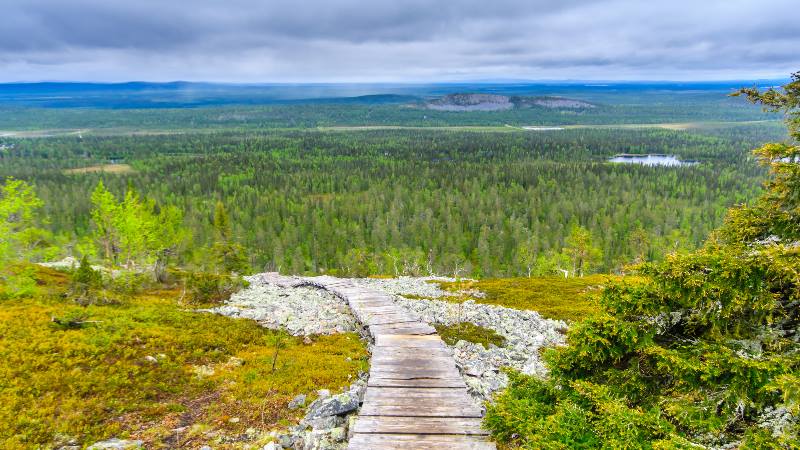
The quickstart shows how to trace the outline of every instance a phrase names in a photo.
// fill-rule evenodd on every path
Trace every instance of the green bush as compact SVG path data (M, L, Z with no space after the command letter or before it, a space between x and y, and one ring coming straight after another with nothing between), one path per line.
M231 295L246 286L247 282L240 277L222 274L217 274L202 272L193 272L186 277L185 284L185 292L184 301L192 305L211 304L219 304L229 299Z

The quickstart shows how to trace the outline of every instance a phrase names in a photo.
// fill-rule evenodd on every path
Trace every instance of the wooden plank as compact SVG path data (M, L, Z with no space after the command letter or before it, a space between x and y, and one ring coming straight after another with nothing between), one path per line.
M365 403L359 412L359 417L364 416L391 416L414 417L445 417L449 418L462 417L482 418L482 409L475 406L450 405L434 406L427 406L423 408L407 405L377 405L370 403Z
M393 434L366 434L356 433L349 442L348 449L353 450L437 450L445 449L452 450L496 450L495 445L483 436L435 435Z
M438 398L451 397L464 398L467 394L465 388L404 388L382 387L370 387L366 392L364 398L365 402L376 397L382 398L393 397L406 397L413 398L434 397Z
M481 428L481 418L456 418L424 417L383 417L365 416L357 419L353 429L355 433L410 433L420 435L475 435L484 436L490 434Z
M417 357L421 358L436 357L453 357L453 353L451 349L446 347L442 348L412 348L390 347L373 347L373 357Z
M382 366L389 365L411 367L423 367L433 365L437 367L455 367L455 364L450 356L435 356L418 358L410 355L394 355L392 356L384 356L374 357L370 360L372 364Z
M381 316L368 316L361 322L368 326L387 324L404 323L412 323L417 321L413 318L408 316L398 315L385 315Z
M424 397L371 397L368 404L372 407L382 411L388 407L394 407L413 408L418 411L422 409L427 410L443 407L445 405L449 408L477 409L478 414L482 411L480 407L476 406L473 401L462 395L460 396Z
M370 331L373 337L382 334L399 334L412 335L416 334L423 335L427 335L436 333L436 329L428 325L417 321L416 323L396 324L374 325L370 327Z
M417 367L408 367L392 365L372 365L369 373L379 376L390 376L396 378L406 378L433 377L438 378L459 377L460 374L456 368L427 366Z
M401 379L389 377L380 377L371 375L368 380L368 387L403 387L426 388L466 388L466 384L462 378L427 378Z

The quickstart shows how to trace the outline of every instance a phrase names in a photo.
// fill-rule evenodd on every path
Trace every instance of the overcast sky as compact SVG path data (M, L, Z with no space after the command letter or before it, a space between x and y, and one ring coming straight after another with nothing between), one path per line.
M0 0L0 81L74 80L78 81L177 80L239 82L446 81L492 79L719 80L785 77L800 69L800 11L797 0L463 0L45 0Z

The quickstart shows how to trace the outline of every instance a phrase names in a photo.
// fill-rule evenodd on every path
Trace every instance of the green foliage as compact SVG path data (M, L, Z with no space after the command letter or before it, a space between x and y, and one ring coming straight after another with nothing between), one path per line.
M212 253L215 264L218 269L224 273L245 274L249 269L244 248L239 244L234 241L232 229L227 212L222 202L217 202L214 215L214 227L215 241L212 248Z
M582 276L594 268L602 258L602 250L594 245L590 232L585 228L577 225L573 225L569 235L566 239L566 246L562 251L570 260L572 269L571 272L573 276Z
M451 325L435 324L434 326L437 332L444 341L449 345L454 345L461 340L481 345L488 349L490 344L500 347L504 345L505 339L503 336L490 329L476 325L470 322L462 322Z
M366 368L367 354L363 343L353 334L315 337L310 344L281 332L270 331L249 320L238 320L212 314L189 311L177 303L178 291L143 291L124 304L76 306L55 294L68 288L70 281L64 274L36 267L36 295L0 303L0 448L58 448L74 437L81 446L112 437L144 439L146 448L176 447L174 425L180 423L224 438L218 448L235 448L223 442L237 442L249 427L265 434L303 416L303 411L288 411L287 404L295 395L312 393L321 388L336 390L348 385L351 379ZM275 337L284 342L274 372L271 365ZM236 424L227 421L234 416L241 420Z
M246 286L246 282L242 278L225 274L218 274L202 272L192 272L186 277L185 284L185 294L184 301L190 304L195 305L220 304L229 299L231 295Z
M187 231L182 227L183 215L180 209L172 205L163 206L157 205L154 201L140 198L134 189L128 188L123 200L117 204L115 196L107 190L101 179L91 196L93 208L91 216L94 227L94 236L106 261L112 264L121 264L126 267L134 267L138 265L152 265L156 280L163 281L166 271L166 267L170 257L175 255L179 246L188 238Z
M16 262L35 260L51 253L50 243L52 236L49 232L39 227L39 211L43 206L43 202L37 195L33 186L23 181L8 177L0 188L0 281L4 281L4 288L0 293L0 297L17 297L30 295L36 284L29 267L12 264Z
M689 443L716 446L734 443L742 448L798 448L797 383L800 372L800 308L800 254L796 248L800 237L800 143L799 114L800 75L795 75L793 82L784 87L786 93L745 91L751 99L789 111L791 143L768 144L756 152L772 172L765 194L752 205L732 208L723 224L697 252L671 254L663 262L643 264L638 270L645 280L635 284L613 283L601 293L599 312L569 329L566 347L551 350L545 355L552 373L548 381L513 374L511 388L489 409L487 424L500 437L533 448L559 448L564 441L589 448L662 448L689 447ZM528 413L517 419L510 418L511 413ZM567 430L564 437L551 430Z
M653 129L567 129L555 132L435 130L398 129L334 131L309 130L233 131L164 135L98 136L16 139L0 165L0 174L33 180L48 209L51 231L71 242L93 232L91 193L100 180L117 198L108 205L117 205L130 185L159 205L177 206L184 213L183 226L192 232L191 248L180 244L169 261L211 271L218 270L210 252L218 238L212 221L218 200L224 203L235 242L243 246L245 259L253 268L295 273L345 273L406 275L435 273L460 276L501 277L560 274L573 268L563 252L574 224L589 231L593 247L600 249L602 257L584 273L616 271L641 256L642 246L630 238L633 230L646 230L646 260L658 261L671 250L696 248L721 221L728 206L756 198L765 172L749 157L748 150L770 139L782 139L786 131L765 123L683 131ZM649 167L605 163L607 157L620 153L668 153L703 162L691 167ZM92 173L64 175L63 167L86 166L120 153L137 171L115 175ZM533 266L518 251L524 246L535 259ZM219 253L238 257L238 251ZM105 253L98 238L98 254Z

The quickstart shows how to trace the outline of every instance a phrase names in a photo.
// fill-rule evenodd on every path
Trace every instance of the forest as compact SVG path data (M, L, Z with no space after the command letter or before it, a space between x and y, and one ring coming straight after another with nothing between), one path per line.
M220 201L230 213L235 239L245 248L249 268L289 273L369 275L436 274L481 277L545 275L567 271L575 273L622 272L626 264L643 260L658 261L669 251L695 249L720 222L726 208L757 197L764 174L748 151L759 143L785 138L785 130L770 122L676 130L652 128L583 128L541 132L518 130L401 129L216 131L118 136L80 135L39 138L4 138L0 162L0 177L14 177L32 183L43 202L47 225L65 254L96 256L96 247L87 244L93 233L91 194L101 181L119 200L132 190L161 208L174 207L181 211L193 245L179 248L178 262L202 268L212 239L213 207ZM700 164L677 167L660 167L607 163L608 157L618 154L671 154ZM98 171L91 168L110 163L120 170Z

